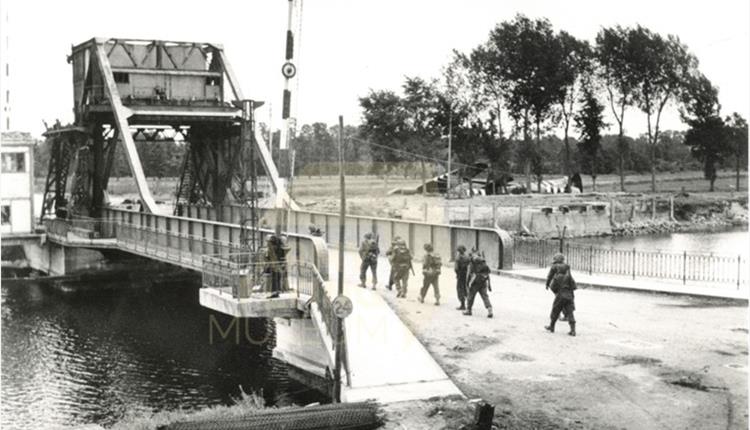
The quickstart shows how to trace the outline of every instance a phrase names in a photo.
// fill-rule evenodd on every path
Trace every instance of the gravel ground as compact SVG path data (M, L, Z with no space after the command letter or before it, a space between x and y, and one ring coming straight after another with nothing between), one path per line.
M651 294L589 290L578 290L577 298L578 337L569 337L567 323L558 323L558 332L551 334L544 331L553 295L537 283L494 276L491 297L495 311L495 319L487 319L480 299L475 303L474 316L468 317L455 310L456 304L453 271L445 269L441 279L443 297L441 306L434 306L431 291L424 305L417 302L419 278L411 280L409 298L395 299L395 293L379 290L468 398L482 398L496 406L496 423L499 428L526 429L744 429L748 427L747 378L748 344L747 306L733 302ZM399 424L392 423L389 428L459 428L468 414L465 405L457 404L447 408L453 418L445 419L442 405L437 406L438 413L428 414L437 407L433 402L396 411Z

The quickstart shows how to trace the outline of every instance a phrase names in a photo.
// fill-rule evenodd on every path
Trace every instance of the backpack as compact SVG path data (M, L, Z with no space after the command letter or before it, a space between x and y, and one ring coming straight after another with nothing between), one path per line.
M403 264L407 264L411 262L411 254L406 246L397 246L394 250L394 255L393 259L394 263Z

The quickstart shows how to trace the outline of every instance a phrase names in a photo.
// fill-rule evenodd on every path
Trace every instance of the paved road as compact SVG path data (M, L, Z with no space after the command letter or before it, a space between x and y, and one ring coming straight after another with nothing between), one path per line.
M553 296L539 283L494 276L491 296L496 316L487 320L480 301L475 302L475 315L467 318L454 309L457 304L452 269L444 270L441 278L443 305L433 306L431 291L424 305L415 300L421 281L420 264L415 264L418 276L411 281L409 297L405 300L395 298L395 293L378 289L465 394L471 397L481 397L497 405L496 416L510 428L660 429L685 428L716 429L739 429L748 427L747 386L748 334L747 307L734 302L643 293L593 290L578 290L577 297L578 338L568 337L566 323L560 323L558 333L550 334L544 330ZM347 279L351 281L357 278L358 260L354 253L346 253ZM387 279L388 263L382 259L379 268L381 281ZM331 259L335 259L337 251L331 250Z

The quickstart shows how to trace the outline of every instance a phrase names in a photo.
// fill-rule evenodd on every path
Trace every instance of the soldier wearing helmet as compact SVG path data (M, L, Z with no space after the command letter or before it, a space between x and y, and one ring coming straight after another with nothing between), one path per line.
M407 293L409 276L410 269L413 273L412 262L412 255L405 241L397 235L394 239L390 248L386 254L387 254L391 263L391 278L390 283L395 284L397 291L397 298L405 298Z
M423 260L422 273L423 271L423 285L420 291L419 302L424 303L424 298L430 286L433 286L435 301L436 306L440 304L439 277L441 270L442 263L439 255L435 253L432 244L428 243L424 245L425 254Z
M570 328L569 335L576 336L576 323L574 315L574 291L577 287L575 281L572 276L569 265L565 263L563 255L559 253L554 255L553 262L547 277L546 288L551 290L555 295L550 316L550 325L544 327L547 330L554 333L555 325L561 312L565 311Z
M483 256L478 252L472 252L469 279L469 289L466 310L462 313L469 316L472 315L472 308L476 294L479 293L487 310L487 318L493 318L493 310L487 291L491 289L490 284L490 269Z
M372 233L366 233L359 249L359 254L361 258L360 275L361 287L366 288L366 274L368 267L372 273L373 283L372 288L376 290L377 280L377 267L378 257L380 252L378 244Z
M469 266L471 259L466 253L466 247L460 244L457 248L457 253L455 258L454 269L457 281L456 286L457 294L460 305L456 310L465 310L465 303L467 295L467 283Z

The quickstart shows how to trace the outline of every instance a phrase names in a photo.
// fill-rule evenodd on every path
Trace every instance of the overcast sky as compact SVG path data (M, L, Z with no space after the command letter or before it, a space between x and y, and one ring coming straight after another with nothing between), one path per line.
M399 89L405 76L437 77L454 49L468 51L485 40L494 25L521 13L531 17L547 17L556 29L564 29L575 36L592 41L601 26L640 24L657 32L677 34L699 59L701 69L719 88L724 115L737 111L747 118L750 107L750 3L746 0L683 1L641 0L618 1L498 0L429 1L423 0L304 0L298 64L299 90L295 94L299 123L320 121L334 124L341 113L349 125L361 121L358 99L372 89ZM64 1L0 0L9 10L11 75L12 129L42 133L42 119L52 123L58 117L64 124L72 119L72 72L66 61L71 46L95 36L216 42L223 44L246 97L272 102L275 124L278 128L283 83L280 71L283 62L287 0L143 1L68 0ZM645 115L635 111L626 114L626 132L634 135L645 131ZM662 129L684 128L673 108L663 122ZM268 111L258 113L267 122Z

